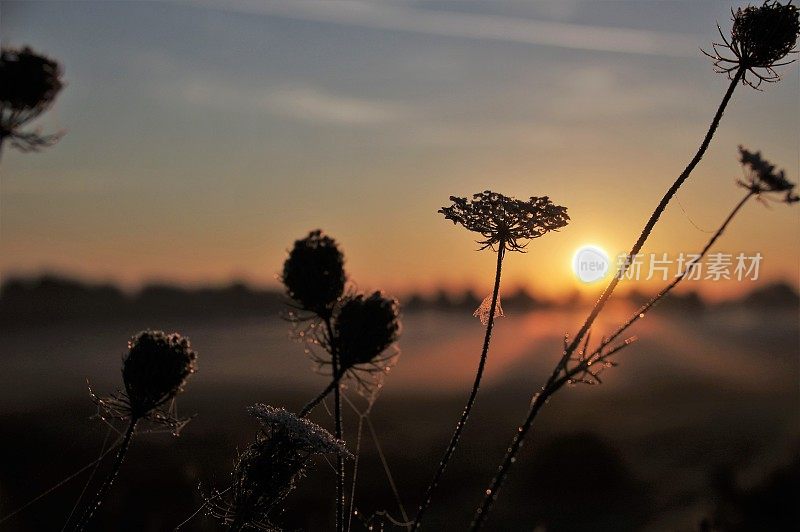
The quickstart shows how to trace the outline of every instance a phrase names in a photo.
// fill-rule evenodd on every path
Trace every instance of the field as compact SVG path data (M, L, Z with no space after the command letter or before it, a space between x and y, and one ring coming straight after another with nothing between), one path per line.
M799 410L798 322L795 308L763 310L727 307L686 314L653 312L635 328L640 341L622 354L620 367L608 370L601 386L574 386L554 398L544 411L489 525L492 530L656 530L697 530L703 518L719 518L745 526L758 518L762 530L778 530L782 519L797 519L798 462ZM108 431L88 396L86 382L101 393L120 387L120 362L128 336L145 327L158 327L188 334L199 354L199 368L178 403L180 414L198 414L177 439L163 433L139 435L98 518L98 530L171 530L195 511L212 487L226 488L233 459L253 438L256 427L243 408L258 401L297 410L327 383L289 334L289 325L275 316L227 319L169 319L155 324L123 319L102 323L78 320L37 327L3 329L0 382L0 491L4 516L96 458ZM363 427L355 506L360 516L383 510L402 521L400 510L368 427L373 425L405 511L412 515L453 427L471 383L484 328L469 314L428 310L405 314L400 358ZM498 321L480 399L428 519L431 530L462 530L529 403L559 352L562 335L580 321L581 311L545 310L510 315ZM321 530L328 527L334 511L332 467L322 459L289 498L284 523L287 529ZM3 530L57 530L62 526L89 476L88 470L0 525ZM622 301L605 314L594 330L607 330L633 308ZM347 408L344 434L354 449L358 418ZM181 530L213 530L217 526L201 513ZM312 418L330 428L330 415L321 407ZM359 409L366 403L351 387L346 394ZM362 529L357 515L352 528Z

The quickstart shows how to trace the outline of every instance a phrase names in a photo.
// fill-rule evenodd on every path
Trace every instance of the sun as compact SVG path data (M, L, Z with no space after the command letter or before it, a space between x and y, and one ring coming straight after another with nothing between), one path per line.
M599 246L590 244L579 247L575 252L572 259L572 268L574 273L579 280L588 284L602 280L608 275L610 263L607 252Z

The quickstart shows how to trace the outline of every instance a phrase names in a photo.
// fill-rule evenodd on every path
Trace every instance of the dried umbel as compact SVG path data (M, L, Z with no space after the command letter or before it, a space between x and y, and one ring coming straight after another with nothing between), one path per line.
M234 483L227 498L220 493L213 494L208 500L211 514L230 526L232 530L252 529L259 530L277 530L271 521L285 497L293 490L297 482L304 474L311 458L316 455L333 453L344 456L350 456L343 442L334 438L329 432L312 422L298 417L284 409L261 404L257 404L247 409L261 424L261 430L256 439L238 458L233 471Z
M397 300L383 297L382 292L375 292L368 297L361 295L346 298L336 316L334 327L334 340L340 359L340 371L345 371L359 364L370 364L374 367L379 367L381 362L386 361L380 355L397 340L400 330L399 307Z
M718 72L726 73L732 78L738 70L743 69L742 81L756 88L764 81L769 82L777 81L780 77L773 68L793 62L793 60L783 61L794 50L800 30L800 21L797 7L789 3L785 5L773 0L760 6L749 6L732 11L733 23L730 38L726 38L720 28L720 34L724 43L714 43L714 54L705 53L713 59ZM748 73L756 79L748 79Z
M346 277L343 266L344 260L335 240L325 235L319 229L311 232L304 238L296 241L285 262L281 279L286 288L288 294L299 306L301 310L308 311L323 317L330 316L335 304L344 291Z
M551 231L557 230L567 225L569 220L566 208L552 203L548 197L530 197L528 201L518 200L492 191L485 191L473 195L472 200L451 196L452 206L444 207L438 211L455 224L459 223L469 230L481 234L485 239L478 241L482 249L490 248L494 249L501 244L506 249L514 251L522 251L528 243L524 241L540 237Z
M161 331L143 331L129 340L129 351L124 359L122 373L127 397L133 417L142 417L169 401L182 390L188 376L196 371L196 353L192 350L188 339L176 333L168 334Z
M21 126L37 117L51 106L63 86L61 67L57 62L34 52L28 46L21 49L3 48L0 54L0 141L9 137L15 145L24 151L34 150L57 141L58 135L43 136L36 133L18 131Z
M751 152L739 145L740 161L745 172L745 180L736 181L739 185L759 195L770 193L786 193L782 201L786 203L800 202L800 198L794 193L795 183L789 181L785 176L784 170L776 171L776 167L763 158L760 152Z

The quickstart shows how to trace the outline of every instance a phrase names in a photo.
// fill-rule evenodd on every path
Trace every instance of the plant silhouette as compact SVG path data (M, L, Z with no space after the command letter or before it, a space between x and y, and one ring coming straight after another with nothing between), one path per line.
M110 471L85 509L75 528L78 532L86 530L110 489L118 474L130 445L137 426L143 420L169 427L176 434L187 422L177 418L171 411L172 403L176 395L182 391L189 376L196 371L196 354L192 349L188 339L176 333L166 334L160 331L142 331L128 342L129 351L123 360L122 375L126 391L106 397L99 397L92 393L92 397L98 406L101 419L117 419L126 421L128 425Z
M271 521L281 503L306 473L311 459L316 455L333 454L344 457L352 456L347 450L344 442L333 437L328 431L308 420L297 416L284 409L262 404L257 404L248 408L248 412L257 420L261 427L254 442L238 456L232 475L234 479L232 486L223 492L215 491L206 501L209 513L233 531L248 529L271 531L280 529Z
M396 358L396 353L383 354L397 341L400 330L399 305L396 300L384 297L379 291L369 295L345 293L346 275L343 268L344 258L335 240L323 234L321 230L316 230L296 241L284 264L282 279L288 296L294 301L289 318L301 330L297 333L309 346L308 351L321 368L331 366L331 381L322 392L304 406L299 415L304 418L333 391L334 397L334 433L337 440L343 439L341 381L348 374L362 387L367 388L374 384L362 377L364 373L380 378ZM345 486L344 455L337 453L336 508L335 527L338 532L344 530Z
M460 224L470 231L479 233L484 239L478 241L481 250L489 248L497 254L494 284L491 296L485 300L475 313L486 327L481 355L472 388L444 454L424 495L413 524L413 529L419 529L426 510L430 506L435 491L455 451L476 400L486 363L495 316L502 315L499 305L499 293L503 260L506 251L523 252L529 241L566 226L569 220L566 208L552 203L548 197L530 197L527 201L519 200L488 190L474 195L470 202L465 198L451 197L452 205L438 211L455 224Z
M726 73L731 80L728 88L697 151L684 170L664 195L627 256L634 257L642 248L666 207L700 161L708 148L735 89L740 82L758 88L758 84L747 80L747 73L758 75L758 69L766 69L768 75L761 75L758 80L773 81L779 78L774 70L789 53L793 53L800 30L798 11L792 4L783 5L778 2L765 2L761 7L750 7L733 13L733 26L731 38L728 42L731 50L738 54L731 70L719 69L720 58L714 58L717 70ZM540 392L534 396L527 415L516 432L494 478L486 490L481 504L474 515L471 530L477 530L483 526L524 440L533 425L536 416L553 392L553 388L563 377L568 363L581 346L587 343L589 330L613 293L629 264L625 261L603 292L578 332L569 342L565 342L563 353Z
M62 79L62 69L58 62L35 52L28 46L19 49L3 47L0 53L0 117L0 155L4 144L7 139L12 146L24 152L36 151L54 144L60 139L61 134L42 134L37 131L23 131L22 127L37 118L51 107L64 85Z

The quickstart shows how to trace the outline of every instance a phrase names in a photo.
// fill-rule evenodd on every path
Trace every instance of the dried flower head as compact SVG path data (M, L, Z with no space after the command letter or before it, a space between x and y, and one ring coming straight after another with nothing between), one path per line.
M460 223L469 230L480 233L485 239L478 241L482 249L501 247L515 251L522 251L528 243L524 241L540 237L550 231L554 231L566 226L569 220L566 208L552 203L548 197L531 197L527 202L489 191L473 194L473 200L451 196L452 206L444 207L438 211L455 224Z
M397 339L400 332L399 305L396 299L383 297L382 292L375 292L368 297L361 295L350 297L345 300L337 313L334 328L334 342L340 357L341 370L345 371L358 365L370 365L372 369L382 369L381 364L387 359L380 357Z
M287 294L299 305L300 309L325 317L331 315L335 304L344 291L346 278L343 266L344 258L335 240L323 234L320 229L311 232L304 238L296 241L285 262L281 279L287 290Z
M3 48L0 52L0 113L0 140L10 137L15 146L26 152L54 143L60 135L51 135L43 136L36 133L18 131L21 126L37 117L50 107L63 86L61 67L57 62L34 52L27 46L21 49Z
M148 331L137 334L129 342L129 351L123 362L123 379L127 395L134 415L140 417L170 400L182 390L189 375L196 371L196 353L192 350L188 339L176 333L168 334L161 331Z
M326 454L333 453L350 456L344 442L335 438L325 429L305 418L301 418L285 409L259 403L247 408L248 413L257 419L261 426L264 437L274 437L278 434L284 440L291 443L294 448L301 449L310 454Z
M209 512L233 529L279 530L271 521L279 510L279 505L294 488L307 469L310 459L313 455L335 453L350 457L343 441L336 439L326 430L312 422L298 417L284 409L257 403L248 409L249 413L258 419L262 429L255 441L238 458L233 471L234 483L228 495L223 497L223 492L217 492L208 497Z
M123 359L122 374L126 392L102 397L95 394L90 390L91 397L98 406L101 418L137 420L144 419L167 427L176 434L190 420L177 418L172 400L182 391L188 376L196 371L196 354L191 348L189 340L177 333L167 334L161 331L148 331L141 332L128 341L129 351Z
M784 170L776 171L776 167L763 158L760 152L751 152L739 145L740 161L745 172L745 179L736 181L739 185L759 195L767 193L785 193L784 202L789 203L800 201L800 197L794 193L795 183L789 181L785 176Z
M717 72L725 73L732 79L738 69L744 69L743 82L756 88L763 82L773 82L779 80L779 75L773 68L791 63L793 60L780 63L788 54L793 53L800 31L800 21L797 7L789 3L784 5L776 1L766 1L760 7L750 6L732 11L733 22L730 39L726 38L718 26L723 43L713 43L714 54L704 53L713 59ZM755 78L748 80L748 73Z

